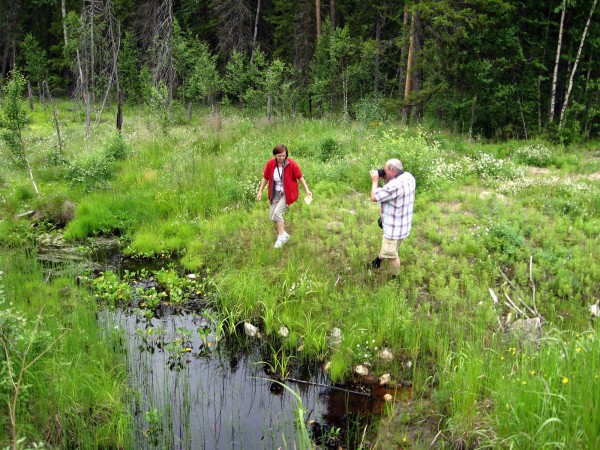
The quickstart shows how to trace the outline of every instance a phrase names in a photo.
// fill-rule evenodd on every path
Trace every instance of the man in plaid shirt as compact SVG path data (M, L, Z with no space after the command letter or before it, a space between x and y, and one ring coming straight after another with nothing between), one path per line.
M404 172L402 162L397 159L391 159L385 164L384 187L378 187L379 178L379 170L371 170L372 187L370 197L371 201L380 203L380 210L383 233L381 252L369 265L374 268L379 268L384 259L390 260L392 277L398 276L400 267L400 260L398 254L398 248L401 241L409 235L412 221L416 183L415 179L409 172Z

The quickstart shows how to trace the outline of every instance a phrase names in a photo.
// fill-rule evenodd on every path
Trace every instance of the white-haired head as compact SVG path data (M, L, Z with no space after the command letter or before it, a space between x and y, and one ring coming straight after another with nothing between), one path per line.
M387 161L386 165L387 165L389 169L395 170L397 172L402 172L403 170L403 166L402 162L398 159L391 159Z

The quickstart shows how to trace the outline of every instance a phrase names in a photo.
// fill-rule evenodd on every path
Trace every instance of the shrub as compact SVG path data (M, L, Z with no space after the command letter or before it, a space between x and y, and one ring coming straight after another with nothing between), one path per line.
M541 167L546 167L552 162L552 153L544 144L533 144L521 147L520 147L514 152L514 159L521 163Z
M70 164L66 173L66 177L74 184L83 184L88 191L98 188L105 188L109 186L109 181L114 177L114 172L111 166L113 160L107 156L104 151L79 154Z
M515 166L514 162L501 159L497 159L490 154L481 152L477 154L473 160L472 170L480 177L485 180L499 179L500 180L511 180L521 178L524 176L523 171Z
M386 112L381 97L371 95L362 98L357 102L355 103L354 108L356 119L358 121L365 124L374 123L379 123L385 121L386 117Z
M336 140L332 138L327 138L322 141L319 147L319 157L321 161L325 162L329 160L337 157L342 156L343 152L342 153L342 148Z
M104 148L105 156L110 159L115 160L120 160L125 158L129 155L130 151L129 147L123 138L121 134L116 134L109 140Z

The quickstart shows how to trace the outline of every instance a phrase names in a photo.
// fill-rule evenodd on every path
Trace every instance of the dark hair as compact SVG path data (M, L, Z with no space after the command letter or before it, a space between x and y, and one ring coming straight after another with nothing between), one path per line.
M278 144L273 150L273 155L277 155L281 153L285 152L286 158L288 157L288 150L286 146L282 144Z

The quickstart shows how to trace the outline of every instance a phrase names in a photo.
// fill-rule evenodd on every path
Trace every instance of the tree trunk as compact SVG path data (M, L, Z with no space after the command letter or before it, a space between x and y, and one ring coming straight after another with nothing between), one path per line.
M123 121L123 114L122 109L123 103L123 99L121 91L119 89L118 95L117 93L118 101L116 127L119 133L121 133L122 129Z
M408 41L407 37L409 37L407 32L408 26L408 20L409 16L408 7L405 3L404 9L403 20L402 32L401 30L402 38L402 42L400 58L400 62L398 70L398 81L399 79L398 89L399 95L403 95L405 88L406 81L405 78L406 74L404 69L405 67L405 63L408 51ZM401 96L401 101L403 98Z
M62 147L62 142L60 132L58 117L58 113L54 103L53 98L50 92L47 82L43 80L42 86L45 90L47 94L52 107L53 113L53 121L55 125L57 136L58 141L59 151L62 155L63 148Z
M32 111L34 110L33 97L33 95L30 81L28 79L27 83L28 99L31 112Z
M172 107L173 95L174 81L173 58L173 21L174 17L173 8L173 1L169 0L168 5L168 22L169 20L168 29L169 33L168 38L169 43L168 54L168 98L169 110L172 116Z
M565 114L569 101L573 85L573 81L577 68L581 55L581 54L592 17L598 0L594 0L581 38L580 44L575 61L575 62L570 74L568 86L561 111L559 123L559 130L562 126Z
M271 121L272 111L273 97L271 93L270 92L267 96L267 118L269 122Z
M316 0L315 2L316 18L316 33L317 41L320 39L321 35L321 7L320 0Z
M410 98L412 91L413 64L414 42L415 37L414 32L414 24L415 26L414 13L411 17L410 35L407 61L406 80L404 94L404 99L403 118L407 125L409 124L410 120L411 109Z
M469 127L469 142L472 142L472 135L473 127L475 120L476 107L477 99L477 95L475 94L473 98L472 104L471 117Z
M376 39L376 49L374 69L374 91L377 92L379 91L380 63L381 57L380 53L381 45L381 34L382 22L380 13L377 10L376 17L375 31Z
M424 107L423 106L423 101L418 97L418 93L422 90L423 82L423 75L422 64L420 63L421 57L421 52L422 34L420 16L416 13L413 14L414 26L413 64L412 91L413 100L412 98L410 103L415 105L412 109L412 116L418 122L422 119Z
M330 17L331 29L334 30L335 28L335 0L330 0Z
M90 69L89 73L90 75L89 79L91 95L92 96L91 101L94 107L94 110L96 110L95 85L95 79L94 75L95 71L95 51L94 28L94 19L95 13L94 8L94 4L93 0L90 3L90 47L89 45L90 53Z
M62 15L63 31L65 50L65 52L68 46L68 38L66 22L66 9L65 0L61 0L61 11Z
M254 51L256 47L257 32L259 19L260 10L261 0L258 0L256 13L254 29L252 47L252 52L250 60L252 61L253 59Z
M556 55L552 81L551 94L549 116L548 118L549 122L553 122L554 116L556 97L558 70L561 52L562 41L564 25L564 21L566 10L566 0L563 0L562 5L561 21L560 22L559 32Z
M586 81L585 83L583 97L586 99L585 110L584 134L589 137L590 129L590 117L589 113L590 107L590 102L588 98L589 92L589 88L592 66L593 60L591 52L590 55L586 77Z
M542 118L541 97L541 81L542 77L538 75L537 82L537 90L538 118L538 133L541 133L542 129Z

